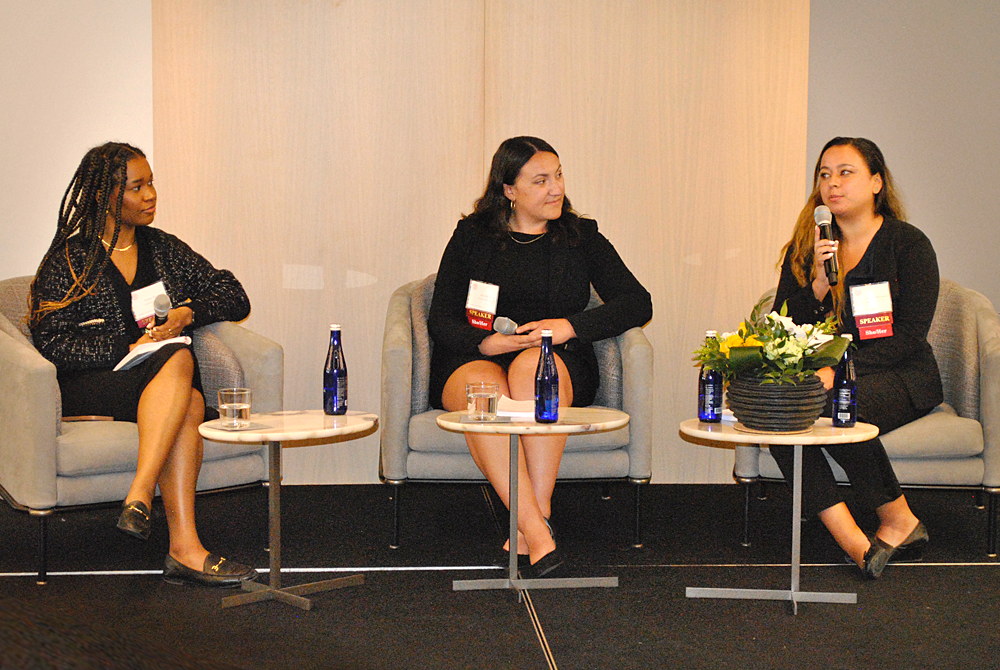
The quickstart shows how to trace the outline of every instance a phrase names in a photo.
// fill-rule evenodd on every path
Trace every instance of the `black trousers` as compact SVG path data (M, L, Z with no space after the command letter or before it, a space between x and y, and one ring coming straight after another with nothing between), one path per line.
M802 472L803 486L802 515L809 517L844 501L830 466L822 452L826 451L845 471L857 501L868 509L875 509L902 496L902 491L880 439L877 437L866 442L818 447L804 447ZM895 372L885 372L858 378L858 420L878 426L882 435L929 413L930 409L920 410L915 408L903 382ZM787 481L792 481L794 459L792 446L772 445L770 451ZM828 394L825 416L830 416L832 392Z

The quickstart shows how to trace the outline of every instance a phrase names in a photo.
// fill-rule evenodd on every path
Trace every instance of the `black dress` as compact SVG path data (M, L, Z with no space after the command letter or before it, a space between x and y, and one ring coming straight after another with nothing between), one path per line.
M173 354L188 345L177 343L163 346L142 362L126 370L114 372L112 368L59 371L57 377L61 392L63 416L111 416L117 421L136 422L139 399L143 391ZM143 244L137 247L137 270L131 286L113 263L108 263L101 281L110 281L114 294L116 307L123 315L127 336L134 342L142 336L143 332L132 315L131 296L133 291L152 285L159 281L148 249ZM192 387L203 394L196 358ZM214 409L206 407L206 418L216 418Z
M465 314L465 301L471 279L500 286L497 313L521 324L543 319L568 318L578 337L554 348L570 372L575 406L591 405L599 385L599 370L592 343L646 323L652 316L651 298L592 220L580 219L578 244L555 243L550 235L537 236L514 233L499 239L491 235L474 215L460 221L441 259L427 325L433 341L429 394L432 407L442 408L442 392L449 377L462 365L475 360L490 360L506 370L520 351L487 358L477 347L492 332L469 326ZM605 303L596 309L586 310L592 285Z

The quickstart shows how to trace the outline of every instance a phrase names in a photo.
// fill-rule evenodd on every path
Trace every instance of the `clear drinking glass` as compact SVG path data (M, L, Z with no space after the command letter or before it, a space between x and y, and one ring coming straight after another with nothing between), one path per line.
M490 382L475 382L466 384L466 389L468 408L468 414L471 419L477 421L494 421L497 416L497 405L499 394L499 384Z
M220 422L222 427L230 429L246 428L250 425L251 403L251 390L246 388L225 388L218 391Z

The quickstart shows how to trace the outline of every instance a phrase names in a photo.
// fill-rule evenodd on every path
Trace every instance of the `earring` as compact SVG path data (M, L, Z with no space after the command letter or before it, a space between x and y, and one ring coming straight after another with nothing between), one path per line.
M510 207L512 212L514 212L516 208L516 204L514 200L512 198L510 201Z

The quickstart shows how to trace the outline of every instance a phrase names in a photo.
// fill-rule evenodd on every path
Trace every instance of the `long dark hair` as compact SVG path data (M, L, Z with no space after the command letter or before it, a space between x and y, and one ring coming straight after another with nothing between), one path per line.
M506 238L509 230L509 223L512 213L511 202L504 193L504 186L514 184L523 166L538 152L549 152L559 157L554 148L542 139L528 136L520 136L505 140L499 147L493 157L487 184L483 194L475 203L473 215L489 233L499 238ZM579 216L573 209L568 198L563 197L561 218L549 222L547 229L554 243L574 246L579 243Z
M89 150L79 164L61 202L56 233L40 264L29 293L29 326L36 326L45 315L74 303L93 291L111 257L102 248L102 240L107 214L114 213L115 229L110 245L116 245L122 223L121 214L125 188L118 188L115 200L111 201L112 192L118 187L123 187L127 181L127 163L134 158L146 158L139 148L124 143L110 142ZM75 237L87 248L83 268L69 267L75 281L62 299L51 301L39 301L35 295L35 281L49 262L63 262L55 257L64 255L66 263L71 263L69 249L70 239Z
M813 281L814 223L814 210L823 203L820 191L819 176L823 156L828 149L835 146L851 146L861 155L872 176L879 175L883 184L880 192L874 195L873 212L886 218L905 219L905 210L897 187L878 146L869 139L857 137L835 137L826 143L820 152L814 171L813 188L799 216L791 239L782 250L781 257L783 261L786 254L791 254L791 268L800 286L805 286ZM832 288L835 315L841 318L844 302L844 287L841 283ZM834 224L834 237L840 239L839 227Z

